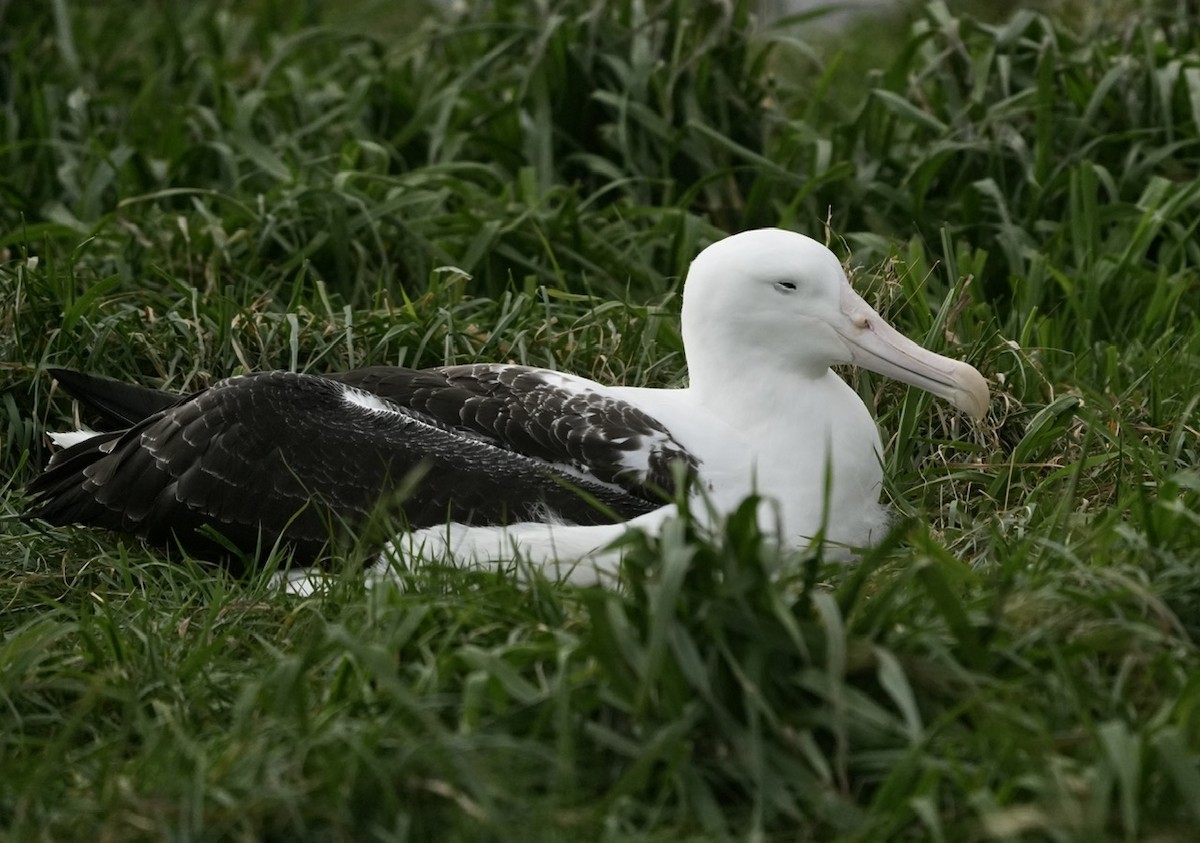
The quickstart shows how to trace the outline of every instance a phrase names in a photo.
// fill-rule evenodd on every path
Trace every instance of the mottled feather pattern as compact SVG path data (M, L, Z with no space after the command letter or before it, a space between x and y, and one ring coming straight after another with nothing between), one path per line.
M346 398L350 386L327 378L281 371L228 378L143 420L126 431L102 435L56 454L46 472L31 487L37 508L33 515L53 523L83 522L142 535L161 544L178 539L205 552L210 545L192 534L205 524L220 524L223 537L245 551L284 537L305 560L315 558L328 541L333 526L361 524L382 502L385 506L410 476L421 476L420 492L402 503L404 521L411 527L435 526L451 519L462 523L500 524L554 513L567 523L607 523L612 519L576 492L578 488L624 519L655 509L660 503L556 470L545 460L506 449L476 435L466 437L428 412L413 411L379 395L382 412Z
M481 436L501 448L572 466L578 472L655 501L675 492L672 466L677 460L694 472L698 463L659 422L630 403L596 391L590 383L569 375L515 365L475 364L418 370L395 367L371 367L331 376L339 381L379 395L436 424Z

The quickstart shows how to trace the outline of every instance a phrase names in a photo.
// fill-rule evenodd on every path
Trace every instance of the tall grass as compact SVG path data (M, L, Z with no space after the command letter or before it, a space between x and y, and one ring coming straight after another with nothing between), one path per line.
M757 28L746 3L598 2L470 4L452 15L376 4L203 3L10 4L0 9L0 379L0 631L0 836L7 838L755 838L881 840L1189 840L1200 814L1200 279L1196 232L1200 129L1200 21L1188 3L1141 3L1133 16L1020 12L987 24L932 2L888 51L808 29ZM504 360L554 366L612 382L672 386L684 380L675 298L687 260L721 232L776 223L824 237L856 266L855 283L908 335L981 367L996 390L989 422L972 427L920 393L846 371L882 424L896 531L853 566L773 551L743 507L711 534L684 516L656 538L631 538L622 591L574 589L538 579L521 588L509 571L415 570L398 589L364 589L355 566L324 595L289 599L258 578L236 582L118 536L21 524L22 488L47 457L40 432L73 424L72 410L40 371L65 365L186 391L236 371Z

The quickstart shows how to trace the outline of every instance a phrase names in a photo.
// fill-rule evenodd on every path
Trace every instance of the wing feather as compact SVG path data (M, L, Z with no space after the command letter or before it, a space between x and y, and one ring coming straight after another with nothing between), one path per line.
M301 559L316 559L329 539L331 523L363 524L381 502L398 493L410 476L423 475L416 495L397 503L410 527L434 526L452 520L482 525L538 518L548 509L574 523L601 523L611 520L569 487L575 485L627 519L660 505L608 485L558 471L540 455L514 452L480 435L467 435L427 410L410 411L379 391L378 409L369 402L349 400L347 383L303 374L271 372L228 379L143 419L123 433L100 435L60 452L30 488L35 506L32 515L54 523L87 523L141 535L158 542L177 540L206 552L211 546L196 532L209 525L246 552L281 538L295 546ZM463 406L470 390L459 389L453 398L437 391L426 377L421 386L445 414Z
M623 489L646 500L661 501L662 492L674 493L673 463L678 460L694 471L699 463L660 422L627 401L609 396L600 385L569 375L515 365L475 364L418 370L395 367L369 367L330 377L383 397L440 426L474 434L506 450L573 467L577 472Z

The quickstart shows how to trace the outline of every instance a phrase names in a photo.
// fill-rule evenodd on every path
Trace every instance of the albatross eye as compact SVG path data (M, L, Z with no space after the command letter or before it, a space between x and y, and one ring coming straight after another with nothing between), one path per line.
M786 294L792 293L796 291L797 287L795 283L790 281L778 281L773 285L778 292Z

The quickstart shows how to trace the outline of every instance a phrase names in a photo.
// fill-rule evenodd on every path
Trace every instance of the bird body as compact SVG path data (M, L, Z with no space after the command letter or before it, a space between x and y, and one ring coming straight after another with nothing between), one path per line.
M636 404L662 423L689 453L701 455L701 489L719 511L729 512L750 493L768 498L780 523L771 525L797 546L817 534L830 510L835 513L827 539L855 546L869 545L874 530L884 521L879 495L882 480L880 439L876 425L856 393L829 369L817 379L790 378L767 384L752 369L733 378L721 401L709 401L693 387L670 390L614 389L615 395ZM840 460L835 482L830 489L825 485L826 464L835 454L862 454L861 458Z
M932 391L977 417L987 410L987 382L970 366L926 351L897 333L852 290L836 257L817 242L795 233L765 228L720 240L697 256L685 281L681 319L689 385L672 389L608 386L565 373L502 364L441 367L425 371L381 366L328 376L276 372L230 378L182 400L127 385L108 392L103 381L61 372L65 384L98 405L119 430L91 437L58 453L32 487L36 516L54 523L90 523L166 541L214 527L241 548L282 541L300 549L301 561L312 562L339 521L353 528L390 503L405 519L383 553L389 559L433 556L467 564L514 557L582 582L614 575L617 561L603 549L630 527L653 530L672 514L678 465L708 503L696 511L729 512L751 493L762 497L762 524L788 546L802 546L816 536L857 547L876 539L884 522L880 437L873 418L858 396L829 366L855 363Z

